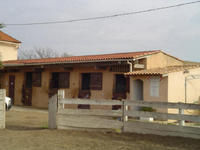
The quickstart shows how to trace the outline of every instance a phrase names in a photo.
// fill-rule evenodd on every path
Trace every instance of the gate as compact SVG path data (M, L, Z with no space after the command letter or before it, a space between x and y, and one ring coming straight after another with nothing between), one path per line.
M58 95L58 100L56 95L50 99L49 112L49 127L52 128L62 129L85 130L114 130L120 132L129 132L145 134L152 134L168 136L175 136L195 138L200 139L200 126L198 125L200 122L200 115L194 115L184 114L184 110L200 110L200 104L177 103L157 102L138 101L128 100L121 101L115 100L102 100L80 99L70 99L64 98L64 91L59 90ZM155 112L145 111L145 109L137 110L133 109L135 106L140 107L156 109L178 109L179 114L172 114L167 112ZM121 105L122 109L117 110L105 109L104 110L105 106L110 106L111 109L113 105ZM92 109L78 109L78 104L86 105L90 105ZM150 122L148 121L144 121L144 118L154 118L155 120ZM192 123L197 124L197 126L186 125L185 121ZM173 120L177 123L169 123L168 120ZM93 109L96 107L98 109Z

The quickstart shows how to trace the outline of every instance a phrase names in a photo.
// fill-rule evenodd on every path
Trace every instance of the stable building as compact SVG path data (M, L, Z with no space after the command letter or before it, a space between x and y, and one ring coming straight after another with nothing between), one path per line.
M164 101L172 101L176 102L185 100L184 95L184 80L188 70L190 74L198 74L199 70L199 64L189 64L185 65L184 61L167 54L159 50L154 51L147 51L98 55L76 56L57 58L36 59L28 60L12 60L3 62L4 68L2 69L0 74L1 78L1 88L7 88L7 95L13 99L15 105L26 105L41 108L47 108L49 97L57 93L58 89L65 89L65 98L76 98L99 99L116 99L120 100L125 99L135 100ZM191 81L195 86L194 92L199 89L196 87L197 81ZM196 94L190 102L197 100L198 94ZM90 106L79 106L78 108L88 107ZM175 84L175 80L177 80L177 84ZM117 106L113 107L114 110Z

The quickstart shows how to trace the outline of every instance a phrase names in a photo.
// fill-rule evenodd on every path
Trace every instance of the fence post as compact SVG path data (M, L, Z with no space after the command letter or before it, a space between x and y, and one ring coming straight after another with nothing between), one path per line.
M180 126L184 126L185 124L185 120L179 120L179 124ZM179 109L179 114L182 115L184 114L184 109L180 108Z
M56 121L57 107L57 94L53 96L49 99L48 110L48 128L51 129L56 129L57 127Z
M64 99L65 98L65 91L64 90L58 90L58 102L60 99ZM65 104L62 104L62 108L64 109L65 108ZM60 104L59 104L60 105ZM59 107L60 107L60 106Z
M125 100L123 100L122 103L123 113L122 114L123 128L123 133L125 131L124 127L125 129L125 122L129 121L128 120L128 116L126 115L125 114L126 111L128 111L128 107L125 103Z
M4 89L0 89L0 129L4 129L5 127L5 104L6 90Z

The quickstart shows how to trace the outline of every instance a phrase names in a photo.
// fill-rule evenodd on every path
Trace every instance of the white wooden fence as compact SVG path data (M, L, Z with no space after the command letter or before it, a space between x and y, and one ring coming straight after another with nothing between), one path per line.
M63 99L58 102L57 122L57 128L60 129L77 129L81 130L96 129L100 130L101 129L105 130L108 129L115 130L119 129L120 130L123 126L123 122L121 121L122 111L123 110L108 110L88 109L64 109L64 105L76 104L80 104L99 105L97 106L103 105L108 106L115 105L119 105L123 104L119 101L114 101L98 100L76 100L70 99L72 100L67 100Z
M0 89L0 129L4 129L5 127L5 97L6 93L5 89Z
M196 138L200 139L200 124L199 125L199 127L183 126L183 123L185 120L193 123L200 123L200 117L199 115L185 115L183 114L183 110L200 110L200 105L196 104L175 103L155 102L135 101L125 101L124 104L126 106L140 106L144 107L161 108L170 109L168 108L179 109L179 114L160 113L158 112L149 112L130 110L126 110L124 114L125 116L132 117L153 117L154 119L169 120L167 119L173 120L177 120L179 121L179 125L164 124L163 123L153 122L146 122L134 121L130 120L124 123L124 132L131 132L147 134L167 135L170 136L178 136L185 137Z
M184 109L200 110L200 105L194 104L174 103L154 102L134 101L128 100L124 101L112 100L102 100L80 99L64 99L61 93L59 93L58 100L58 109L55 108L55 102L51 114L55 114L49 117L50 123L50 128L67 129L91 130L92 129L115 130L125 132L131 132L147 134L152 134L174 136L178 136L185 137L196 138L200 139L200 127L195 127L183 126L184 119L185 120L193 122L200 123L200 115L190 115L182 114ZM73 105L80 105L78 104L105 106L121 105L123 109L116 110L94 109L76 109L66 108L66 106ZM139 111L129 108L133 108L136 106L144 107L161 108L167 109L170 108L179 109L179 114L171 114L167 113L151 112ZM158 121L150 122L142 122L136 118L140 118L141 117L153 117L154 119L169 120L178 120L180 125L162 124ZM56 101L56 96L51 100ZM51 112L51 105L50 107L49 107Z

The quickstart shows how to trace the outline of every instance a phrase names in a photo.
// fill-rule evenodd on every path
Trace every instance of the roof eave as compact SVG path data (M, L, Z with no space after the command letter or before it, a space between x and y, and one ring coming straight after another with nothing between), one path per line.
M0 43L9 44L9 45L13 45L17 48L19 48L19 47L21 43L20 41L19 43L15 42L5 41L0 40Z
M139 56L134 58L125 58L117 59L99 60L83 61L73 61L59 62L55 62L39 63L21 63L3 64L5 67L23 66L31 66L44 65L59 64L67 64L82 63L89 63L104 62L113 62L120 61L118 62L123 61L133 61L141 59L150 57L150 56L155 54L156 53L161 52L159 51L151 54L147 54L143 56Z
M69 64L84 63L89 63L104 62L117 62L128 61L132 61L136 60L132 58L130 59L118 59L108 60L104 60L88 61L74 61L68 62L70 61L66 62L57 62L41 63L22 63L8 64L4 64L2 65L6 67L19 66L33 66L42 65L46 65L61 64Z
M137 73L139 74L135 73L131 74L132 73L126 73L123 75L130 76L157 76L164 75L161 73Z

